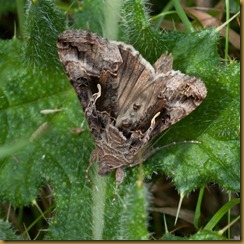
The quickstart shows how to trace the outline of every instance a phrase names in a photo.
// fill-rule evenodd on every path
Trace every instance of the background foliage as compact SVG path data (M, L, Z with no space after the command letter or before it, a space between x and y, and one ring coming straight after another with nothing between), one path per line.
M165 228L163 239L221 239L230 238L220 226L218 216L222 216L239 203L239 198L229 201L216 213L204 220L200 217L203 189L209 184L216 184L226 192L237 194L240 190L240 141L239 137L240 125L239 121L240 101L240 62L220 55L225 53L226 44L221 36L221 29L213 28L198 28L195 19L190 22L184 20L178 1L170 1L162 10L161 15L154 14L154 19L149 17L154 5L142 0L114 0L56 1L46 0L8 1L0 0L0 15L18 13L18 22L13 36L7 40L0 40L0 193L1 207L0 239L26 239L79 240L146 240L155 238L151 213L160 212L152 194L152 184L156 174L164 173L178 191L181 200L193 191L200 189L198 201L195 202L196 208L193 226L195 230L188 233L183 231L179 235L169 233L176 227L169 222L169 229ZM84 177L89 161L89 156L94 146L82 109L58 59L56 45L57 37L64 29L88 29L110 39L123 41L134 46L152 65L166 50L174 55L174 69L201 78L207 86L208 94L201 106L158 138L155 147L185 140L199 140L201 144L180 144L160 150L144 164L126 171L126 178L119 189L119 194L113 206L110 205L113 198L115 178L113 174L103 177L98 176L96 166L90 171L90 176L96 187L92 187ZM173 19L176 24L184 22L185 30L160 31L159 26ZM238 1L231 1L231 10L234 15L239 11ZM227 228L236 220L238 214L229 217ZM84 132L77 134L71 132L75 128L82 128ZM33 228L39 230L36 237L32 232ZM169 12L174 6L178 12ZM53 110L50 114L42 110Z

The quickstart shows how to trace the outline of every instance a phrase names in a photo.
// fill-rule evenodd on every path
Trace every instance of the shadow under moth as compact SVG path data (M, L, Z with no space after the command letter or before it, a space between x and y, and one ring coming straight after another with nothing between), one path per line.
M119 42L108 40L88 31L78 30L67 30L59 36L57 45L59 57L82 106L86 118L96 145L90 157L90 164L87 171L95 161L99 167L98 175L105 175L110 172L116 171L116 188L123 181L125 168L134 166L147 159L152 153L148 148L149 143L155 136L186 116L201 104L207 93L204 83L196 77L192 77L172 69L173 60L171 55L164 54L157 60L153 66L142 57L132 46Z

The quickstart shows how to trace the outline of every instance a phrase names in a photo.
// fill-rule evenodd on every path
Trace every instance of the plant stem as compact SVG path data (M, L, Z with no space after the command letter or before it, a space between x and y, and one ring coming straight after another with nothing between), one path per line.
M194 225L196 229L200 228L198 226L199 220L201 213L201 208L203 196L205 188L206 187L202 187L200 190L199 194L196 208L194 218Z
M24 29L24 20L25 16L24 11L24 0L16 0L17 11L18 15L19 29L19 33L20 37L23 37Z
M234 206L240 203L240 198L236 198L229 201L222 206L214 215L209 221L203 229L208 231L212 231L215 226L216 226L219 221L228 211L230 209Z
M155 22L155 27L156 29L160 29L160 27L165 15L170 14L176 11L169 11L173 6L172 0L170 1L169 1L161 12L161 13L151 18L151 20L157 19L156 24Z
M123 2L123 0L105 0L104 3L103 13L105 18L105 21L103 31L104 37L108 38L109 39L113 39L113 40L117 39L118 35L119 26L118 23L120 19L120 15L121 9Z
M93 188L93 194L92 192L93 198L92 216L93 222L92 228L93 236L93 240L103 240L104 219L105 204L106 196L107 179L108 178L99 176L96 170L94 178L94 183L96 187Z
M93 193L93 204L92 209L93 227L92 225L93 239L96 240L103 240L104 220L105 213L106 195L106 191L108 182L107 181L107 177L102 177L98 175L96 171L94 178L94 183L97 188L97 190L94 186ZM120 13L123 1L124 0L105 0L100 2L103 4L103 13L105 21L103 27L103 34L105 38L117 40L118 35L119 27L118 23L120 18Z
M182 7L179 2L179 0L173 0L174 5L177 12L180 18L184 24L188 32L193 32L195 31L191 23L188 19Z
M231 209L229 209L227 214L228 222L228 226L230 224L231 220ZM227 236L229 240L231 235L230 231L230 225L227 231ZM232 197L231 198L231 193L229 190L228 196L228 200L231 201Z
M230 17L229 12L229 0L225 0L226 10L226 22L228 23L226 27L226 31L225 46L225 61L227 64L228 60L228 56L229 42L229 25L228 21Z

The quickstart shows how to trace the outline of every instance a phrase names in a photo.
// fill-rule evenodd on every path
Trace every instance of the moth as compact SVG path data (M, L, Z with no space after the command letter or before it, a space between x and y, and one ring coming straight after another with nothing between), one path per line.
M108 40L88 31L80 30L68 30L59 35L57 44L59 57L81 104L96 146L91 155L88 170L94 162L98 163L99 170L98 174L102 176L116 170L116 186L123 181L125 168L134 166L147 159L151 154L148 145L155 136L186 116L199 106L206 96L207 92L205 85L201 80L172 69L173 61L172 55L165 53L152 65L143 58L132 46L119 42Z

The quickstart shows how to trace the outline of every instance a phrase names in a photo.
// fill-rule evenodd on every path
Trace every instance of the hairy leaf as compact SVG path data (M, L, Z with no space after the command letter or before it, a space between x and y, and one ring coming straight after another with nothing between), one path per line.
M219 184L223 189L238 192L240 188L240 141L239 137L240 81L240 66L235 61L227 65L221 64L217 49L219 35L214 29L198 31L190 34L177 32L161 33L154 30L148 20L149 11L144 7L144 1L134 0L124 2L122 17L123 27L120 31L125 34L125 40L139 50L148 61L153 62L166 50L173 53L174 69L178 69L185 73L199 77L206 83L208 90L207 97L201 106L186 118L169 129L155 145L159 147L175 141L190 140L199 140L201 144L186 143L164 148L142 165L142 172L140 166L127 170L125 180L119 188L115 203L110 205L114 196L115 178L113 174L103 177L98 176L96 166L88 173L95 187L85 179L85 171L89 163L89 156L94 145L79 102L66 77L57 58L56 37L64 28L64 17L50 0L28 1L27 12L26 39L22 41L16 39L8 41L0 41L0 183L0 202L11 204L15 207L32 204L38 195L41 186L48 185L53 193L50 197L55 201L55 209L51 214L48 231L44 239L67 240L85 240L100 239L105 240L146 239L150 238L147 228L148 222L147 207L150 203L150 195L147 189L142 183L142 174L148 177L155 171L161 171L171 178L181 195L185 195L195 189L212 182ZM77 14L74 18L76 28L86 26L84 20L88 19L93 31L102 32L102 15L88 18L94 6L95 14L99 13L101 5L93 6L93 1L85 1L80 23ZM219 238L216 233L199 233L193 238L204 239ZM79 134L72 133L73 128L83 128L83 132ZM50 113L40 113L44 110L54 111Z
M1 218L0 221L0 240L21 240L21 238L17 235L16 234L12 227L10 223L6 221L3 221Z

